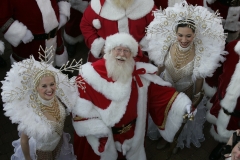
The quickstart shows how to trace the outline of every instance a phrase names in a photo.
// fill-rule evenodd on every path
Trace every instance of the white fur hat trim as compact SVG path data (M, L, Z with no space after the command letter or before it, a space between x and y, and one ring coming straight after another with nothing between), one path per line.
M109 53L112 49L118 46L126 47L130 49L134 57L137 55L138 49L138 44L136 40L130 35L126 33L117 33L115 34L110 36L106 38L105 45L105 50L104 48L105 53Z

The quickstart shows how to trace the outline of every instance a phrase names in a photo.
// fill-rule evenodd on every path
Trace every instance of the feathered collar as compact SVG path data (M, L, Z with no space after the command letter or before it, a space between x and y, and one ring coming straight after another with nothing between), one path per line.
M112 0L106 0L102 6L101 3L99 0L92 0L91 2L91 6L94 11L102 17L111 20L118 20L126 16L127 17L134 20L138 19L143 17L151 11L154 6L154 1L152 0L134 0L133 4L125 11L124 9L116 7L113 3Z

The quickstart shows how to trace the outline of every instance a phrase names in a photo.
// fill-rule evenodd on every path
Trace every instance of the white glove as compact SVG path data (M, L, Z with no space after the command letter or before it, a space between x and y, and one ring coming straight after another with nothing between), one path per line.
M197 108L192 112L191 113L191 108L192 106L191 105L187 105L186 108L186 112L188 113L188 117L189 119L191 115L195 116L197 112Z
M22 40L24 44L31 42L34 38L34 37L31 31L29 30L27 30L25 35Z
M68 19L66 18L68 17L62 14L60 14L59 26L58 29L62 27L64 25L65 25Z

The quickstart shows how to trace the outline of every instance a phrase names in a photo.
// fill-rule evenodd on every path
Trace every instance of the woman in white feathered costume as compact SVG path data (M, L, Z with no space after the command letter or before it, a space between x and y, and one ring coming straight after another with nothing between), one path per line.
M225 38L224 31L222 26L220 17L217 14L210 13L205 7L188 5L186 1L183 2L175 4L174 7L169 7L164 10L159 10L153 13L155 17L154 19L147 29L147 38L149 41L149 48L145 48L149 54L149 58L153 60L155 64L159 66L159 72L163 78L165 80L172 83L173 87L175 87L177 91L184 92L193 101L193 109L197 107L197 113L195 117L191 117L192 122L188 120L178 138L178 142L177 147L173 150L173 154L177 152L178 148L189 147L192 142L197 147L201 146L200 142L204 141L204 136L202 131L205 120L206 109L205 108L202 101L203 96L202 87L204 78L212 75L216 68L220 66L219 62L224 60L223 55L227 53L224 52ZM165 148L167 143L159 143L157 147L160 149ZM154 130L149 130L147 134L151 137L155 134Z
M75 79L74 76L70 81L66 75L62 74L60 70L55 69L52 64L48 64L44 61L40 62L36 61L32 56L30 59L23 60L22 62L14 63L11 69L7 74L4 81L2 81L2 93L1 93L4 104L5 115L9 117L13 123L17 123L20 139L13 141L14 153L11 158L13 160L56 160L75 160L76 158L73 152L73 146L69 143L70 135L63 132L64 122L67 114L67 110L76 104L74 104L78 95L77 88L74 83ZM48 54L48 57L39 57L43 58L50 59ZM68 67L62 67L66 69Z

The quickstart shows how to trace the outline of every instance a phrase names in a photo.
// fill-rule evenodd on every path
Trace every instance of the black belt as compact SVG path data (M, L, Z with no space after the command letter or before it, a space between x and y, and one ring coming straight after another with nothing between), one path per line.
M240 118L240 111L236 110L235 110L231 113L226 110L227 109L222 108L225 114L233 116L238 117Z
M131 129L133 124L135 124L136 120L135 118L134 120L125 125L122 126L124 127L112 127L112 133L115 134L122 134L127 132Z
M53 38L55 37L57 33L58 27L54 29L53 30L46 34L47 33L42 34L38 34L34 35L34 40L43 40Z
M231 7L236 6L240 6L240 0L218 0L221 4Z

